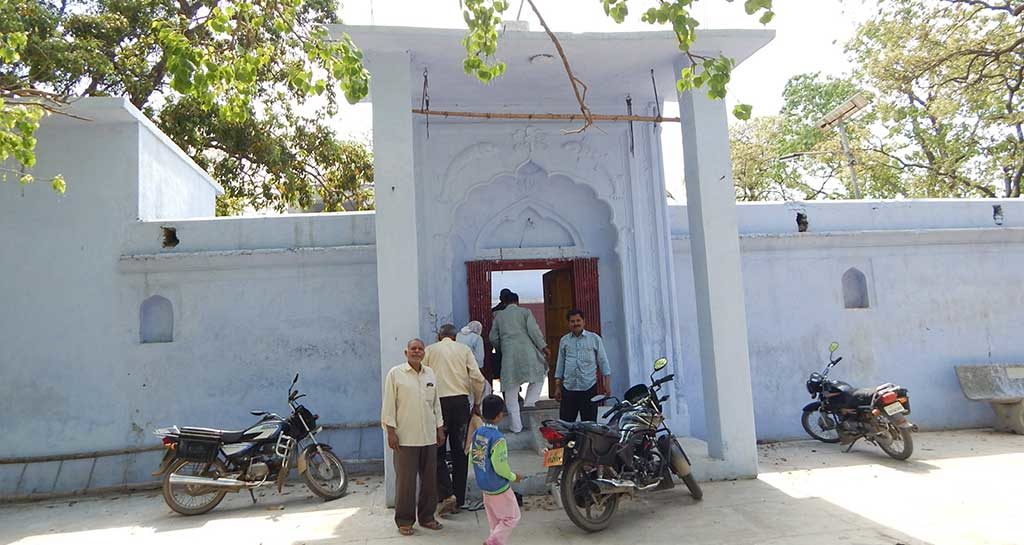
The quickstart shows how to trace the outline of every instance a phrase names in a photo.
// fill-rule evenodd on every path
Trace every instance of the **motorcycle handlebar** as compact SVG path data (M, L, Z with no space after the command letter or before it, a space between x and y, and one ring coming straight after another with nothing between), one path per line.
M670 374L660 379L659 379L653 383L653 386L659 386L664 383L674 380L674 374Z

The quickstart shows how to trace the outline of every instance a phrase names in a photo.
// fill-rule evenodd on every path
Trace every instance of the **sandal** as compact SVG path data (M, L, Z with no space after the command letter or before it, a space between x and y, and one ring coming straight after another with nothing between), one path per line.
M435 520L424 523L421 523L420 526L428 529L437 531L442 529L443 525L439 522Z
M410 526L399 526L398 529L399 533L404 536L410 536L414 534L414 529Z

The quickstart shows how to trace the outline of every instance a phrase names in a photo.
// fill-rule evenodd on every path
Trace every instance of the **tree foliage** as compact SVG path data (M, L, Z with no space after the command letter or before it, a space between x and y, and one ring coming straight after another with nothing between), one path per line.
M318 200L335 210L345 202L366 203L366 198L351 198L364 190L354 178L337 174L339 166L360 162L360 185L373 173L362 164L370 154L357 143L340 143L327 122L337 111L338 89L352 103L367 95L369 74L362 65L361 54L350 40L329 41L324 25L338 21L334 0L70 0L59 2L40 0L11 0L0 21L5 30L20 26L27 40L19 55L0 66L0 84L5 89L40 89L59 95L125 96L148 116L226 188L226 202L240 201L257 208L305 207ZM33 146L22 146L16 160L29 169L34 161Z
M919 0L894 0L882 3L878 15L861 26L848 48L859 66L858 77L880 93L876 111L887 133L872 144L871 150L887 155L903 167L908 197L1019 196L1024 175L1024 23L1024 3L948 1L936 3Z
M791 78L784 92L785 104L778 117L732 128L734 167L738 198L757 200L768 198L843 198L852 195L836 131L822 132L813 124L831 109L858 92L871 97L871 107L847 124L857 174L865 198L1020 197L1024 166L1024 88L1024 2L893 0L879 3L879 12L861 25L847 48L858 68L850 79L823 78L812 73Z

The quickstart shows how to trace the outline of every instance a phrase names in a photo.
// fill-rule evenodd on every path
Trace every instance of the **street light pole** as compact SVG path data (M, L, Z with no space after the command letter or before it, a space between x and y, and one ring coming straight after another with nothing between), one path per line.
M842 148L845 155L855 199L861 199L861 194L855 171L855 159L850 149L844 121L839 121L837 127L840 136Z

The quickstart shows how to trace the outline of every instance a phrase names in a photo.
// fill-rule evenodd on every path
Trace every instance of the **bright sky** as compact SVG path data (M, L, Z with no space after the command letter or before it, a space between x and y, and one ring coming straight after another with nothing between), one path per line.
M729 91L729 110L736 101L752 104L755 116L776 114L782 105L781 94L787 80L796 74L819 71L827 74L846 75L852 70L843 51L843 45L853 34L859 21L863 20L876 8L873 0L774 0L776 17L767 27L776 30L776 39L735 70ZM347 24L452 28L465 28L458 0L346 0L341 9L342 20ZM640 21L641 12L654 2L631 0L633 11L623 24L617 24L604 14L599 0L536 0L538 6L552 30L575 32L598 31L644 31L658 28ZM703 28L763 28L754 18L745 14L742 1L704 0L696 3L694 13ZM681 202L683 195L681 152L673 154L671 150L681 150L681 136L679 130L669 130L669 124L663 132L666 183L669 191ZM339 130L344 136L368 137L372 125L369 105L344 106L340 114ZM531 31L541 28L527 4L522 10L522 18L530 21ZM514 19L520 3L512 0L505 18ZM666 115L675 115L678 111L674 103L665 108Z

